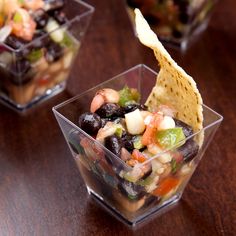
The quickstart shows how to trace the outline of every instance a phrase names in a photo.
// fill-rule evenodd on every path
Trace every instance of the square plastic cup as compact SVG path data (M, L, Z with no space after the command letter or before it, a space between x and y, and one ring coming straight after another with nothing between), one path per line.
M93 7L79 0L71 0L66 2L63 8L63 12L66 17L65 23L55 25L55 19L51 25L52 27L47 30L47 33L42 34L26 44L22 44L19 48L15 49L6 43L0 43L0 73L1 77L0 82L0 101L6 105L18 111L23 111L57 94L65 89L67 80L74 60L79 50L82 39L88 26L92 15L94 11ZM60 4L60 1L53 1L47 4Z
M127 0L127 9L128 13L131 18L132 22L134 22L134 14L133 12L134 8L139 8L151 27L162 41L176 47L178 47L184 50L186 49L193 35L195 35L206 28L213 8L218 0L165 0L161 1L157 0L150 1L142 0Z
M182 141L172 148L163 152L132 168L97 141L78 127L78 120L80 115L85 112L89 111L91 101L97 91L102 88L109 88L120 90L126 85L132 88L137 88L141 94L141 102L144 103L156 82L157 73L144 65L138 65L121 74L61 104L54 107L53 111L74 159L80 171L82 177L89 193L111 213L123 222L133 226L140 222L144 222L144 219L148 219L156 213L163 212L180 199L185 188L221 122L223 117L208 107L203 104L204 120L204 124L202 130L188 137L184 142ZM196 141L200 140L201 146L196 153ZM185 152L190 153L183 159L177 157Z

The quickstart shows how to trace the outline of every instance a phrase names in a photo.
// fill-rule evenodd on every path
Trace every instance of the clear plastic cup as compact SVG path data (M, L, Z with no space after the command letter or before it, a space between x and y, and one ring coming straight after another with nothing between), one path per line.
M83 113L89 111L91 101L95 93L102 88L112 88L118 90L122 89L126 85L133 88L137 88L141 94L142 99L141 102L144 102L155 84L157 74L145 65L138 65L121 74L77 96L54 107L53 111L74 159L80 171L82 177L89 193L111 213L119 219L128 224L133 226L149 218L156 213L163 212L180 199L185 188L221 122L223 117L208 107L203 104L204 122L202 130L190 136L185 140L185 144L179 143L174 147L161 153L133 168L129 166L100 143L93 138L78 127L78 118ZM193 140L198 140L204 136L204 140L196 155L185 159L179 162L174 157L178 157L181 149L184 150L192 145ZM142 177L139 176L140 171Z
M139 8L151 27L162 41L169 44L173 46L179 47L184 50L187 48L189 41L194 38L192 36L206 28L213 8L217 1L218 0L153 0L149 1L143 0L127 0L127 9L133 23L134 20L134 14L133 12L134 8Z
M18 111L23 111L57 94L65 89L67 80L75 58L79 50L82 39L88 26L92 15L94 11L93 7L79 0L70 0L72 1L67 1L63 8L63 13L65 14L66 18L65 22L55 26L55 21L53 17L49 18L53 23L50 29L36 37L32 41L23 44L17 49L5 42L0 44L0 73L1 77L0 82L0 101L6 105ZM40 33L40 29L35 32Z

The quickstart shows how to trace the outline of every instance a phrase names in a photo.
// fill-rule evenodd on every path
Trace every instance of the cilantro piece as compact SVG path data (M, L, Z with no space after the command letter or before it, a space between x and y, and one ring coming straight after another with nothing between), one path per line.
M176 173L180 168L182 166L182 162L177 162L174 158L172 159L170 165L171 163L171 170L172 174L176 174Z

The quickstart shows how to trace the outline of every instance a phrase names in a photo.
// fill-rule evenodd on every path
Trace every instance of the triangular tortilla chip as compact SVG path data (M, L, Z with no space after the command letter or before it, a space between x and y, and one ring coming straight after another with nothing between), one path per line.
M155 56L158 61L160 66L160 70L158 74L156 84L153 89L146 102L146 105L150 108L154 110L160 104L168 105L172 107L177 111L176 118L179 119L192 126L194 132L201 130L203 126L203 118L202 99L195 82L191 76L190 76L180 67L177 64L171 57L158 39L155 33L151 29L139 10L135 8L135 14L136 30L139 40L145 45L153 49Z

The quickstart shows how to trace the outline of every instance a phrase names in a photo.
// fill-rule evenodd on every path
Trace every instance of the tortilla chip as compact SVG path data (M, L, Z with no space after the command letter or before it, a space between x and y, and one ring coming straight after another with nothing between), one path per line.
M155 33L151 29L139 10L135 8L135 14L136 30L139 40L145 45L153 49L155 56L158 61L160 66L160 70L157 77L156 83L145 104L152 110L155 110L159 104L167 105L174 108L177 111L176 118L183 121L193 127L194 132L201 130L203 126L203 118L202 99L195 82L191 76L190 76L180 67L177 64L171 57L158 39Z

